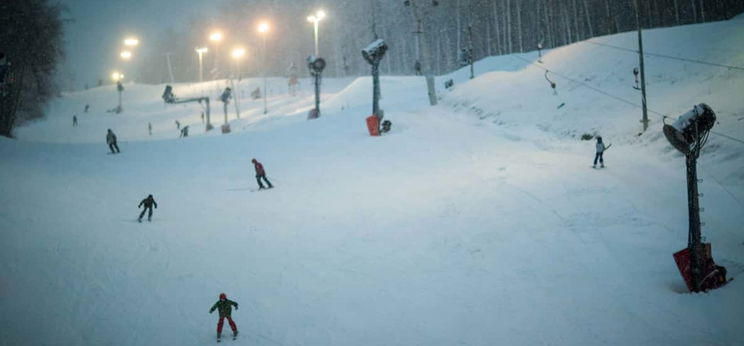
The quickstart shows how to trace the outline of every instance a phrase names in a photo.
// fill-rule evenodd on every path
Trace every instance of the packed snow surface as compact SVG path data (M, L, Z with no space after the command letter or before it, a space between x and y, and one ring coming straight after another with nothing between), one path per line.
M250 100L250 91L263 82L249 78L238 83L241 117L230 104L231 134L218 133L224 118L218 96L226 81L173 85L177 97L210 96L213 131L204 132L200 104L164 105L160 97L164 86L125 84L122 114L106 113L118 102L112 86L65 94L51 106L48 117L17 130L18 140L0 139L0 345L204 345L214 343L216 316L207 313L221 291L241 305L233 314L241 333L234 345L744 345L744 293L741 277L715 292L688 294L671 254L687 246L687 195L683 156L670 147L661 133L662 114L675 118L703 101L716 110L718 121L699 163L703 231L717 261L735 278L744 272L744 145L730 138L744 138L744 71L654 57L646 57L651 124L641 136L640 93L632 88L637 55L595 43L635 49L634 32L592 39L551 51L538 64L536 52L489 58L476 63L476 79L468 80L468 68L437 78L438 86L452 77L456 87L440 91L441 105L428 107L423 78L382 76L382 105L394 128L383 137L369 137L364 121L371 108L371 79L324 79L322 117L308 122L304 116L314 103L309 80L303 80L297 96L288 95L284 79L271 79L266 115L261 100ZM744 25L732 21L645 31L649 52L723 64L744 66ZM600 135L613 146L605 153L606 169L591 169L595 142L579 140L582 134ZM138 202L151 193L159 205L152 222L136 223ZM261 160L275 189L257 192L251 158ZM118 135L121 154L109 155L104 140L108 127ZM189 138L178 138L175 120L191 127ZM544 78L557 82L556 96ZM80 125L72 128L72 115L77 115Z

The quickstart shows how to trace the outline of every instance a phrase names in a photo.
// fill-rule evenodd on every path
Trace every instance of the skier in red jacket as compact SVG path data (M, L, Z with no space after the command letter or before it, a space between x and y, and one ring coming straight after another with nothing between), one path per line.
M233 332L233 339L235 339L238 333L237 327L235 323L231 317L232 306L234 306L237 311L238 309L238 303L228 300L225 293L221 293L219 296L219 300L209 310L210 314L214 312L215 309L217 309L219 314L219 318L217 328L217 340L219 341L221 338L222 329L224 324L224 319L226 318Z
M266 178L266 174L262 164L259 162L254 158L252 160L252 164L253 162L256 173L256 177L259 187L259 189L263 189L265 188L261 180L262 179L268 184L268 188L273 188L273 186L270 181Z

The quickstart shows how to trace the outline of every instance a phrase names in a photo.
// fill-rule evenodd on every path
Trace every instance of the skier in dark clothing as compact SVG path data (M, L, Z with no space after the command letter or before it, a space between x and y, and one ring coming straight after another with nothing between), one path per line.
M74 115L73 118L73 127L77 126L78 125L78 121L76 115Z
M112 154L118 153L120 152L119 148L117 144L117 140L116 136L111 129L108 129L108 132L106 137L106 141L109 146L110 149Z
M220 340L225 317L227 319L230 326L233 332L233 340L238 334L237 326L231 317L232 306L234 306L237 311L238 309L238 303L227 299L226 294L222 292L219 296L219 300L209 310L210 314L214 312L215 309L217 309L219 314L219 318L217 326L217 337L218 341Z
M273 186L270 182L266 177L266 174L262 164L259 162L254 158L255 159L252 159L256 173L256 177L259 187L259 189L263 189L265 188L261 180L262 179L268 184L268 188L273 188Z
M604 168L603 157L603 152L604 152L606 148L602 140L602 136L598 136L599 137L596 137L597 141L596 146L596 153L593 165L595 169L598 159L600 163L602 168Z
M148 217L148 222L151 221L153 211L152 207L157 208L157 204L154 199L152 195L150 194L147 198L143 199L138 206L138 208L141 208L144 204L144 208L139 216L138 221L139 222L141 222L143 215L144 217L145 212L149 210Z

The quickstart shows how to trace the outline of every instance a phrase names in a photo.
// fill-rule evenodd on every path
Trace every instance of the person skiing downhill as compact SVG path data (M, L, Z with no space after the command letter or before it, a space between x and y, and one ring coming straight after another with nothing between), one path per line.
M120 152L119 148L117 144L117 140L116 136L111 129L108 129L108 131L106 137L106 141L109 146L110 149L112 154L118 153Z
M238 332L237 327L235 323L231 317L232 307L233 305L237 311L238 309L238 303L227 299L226 293L221 293L219 296L219 300L210 308L209 313L213 313L216 308L219 314L219 318L217 326L217 339L219 343L221 336L222 330L224 323L224 319L227 319L230 326L233 332L233 339L237 338Z
M595 158L593 164L593 168L596 168L597 161L599 160L602 169L603 168L605 167L603 161L603 153L607 148L604 144L601 136L597 136L596 139L597 139L596 146L596 151Z
M259 189L263 189L265 188L261 180L262 179L268 184L268 188L273 188L273 186L270 181L266 178L266 174L262 164L259 162L254 158L252 160L256 173L256 177L259 187Z
M152 195L150 194L147 198L143 199L138 206L138 208L141 208L144 204L144 208L138 218L138 222L141 222L142 218L147 210L148 212L149 210L148 217L148 222L150 222L152 217L153 211L152 207L157 208L157 204L154 199Z

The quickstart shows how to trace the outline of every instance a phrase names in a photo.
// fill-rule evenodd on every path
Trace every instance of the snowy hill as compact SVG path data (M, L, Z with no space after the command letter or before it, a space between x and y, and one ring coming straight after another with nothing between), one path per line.
M212 345L217 317L207 313L221 291L241 304L233 314L241 333L235 345L609 345L744 344L744 295L741 279L708 294L688 294L671 255L687 245L687 213L684 162L660 134L661 117L654 113L649 131L638 137L640 109L618 99L640 103L631 72L638 60L635 54L585 42L550 51L535 65L536 53L488 58L476 64L477 79L468 80L466 68L437 79L437 85L452 77L456 88L443 94L440 106L428 107L422 78L386 76L382 78L382 106L393 123L393 132L382 137L368 137L363 120L370 113L371 79L324 80L323 117L309 122L304 118L313 101L307 79L297 98L286 95L284 80L272 79L267 116L260 100L248 101L248 91L261 83L258 79L241 82L241 119L230 113L233 134L203 133L199 105L162 105L162 86L126 85L123 114L105 113L117 103L112 86L68 94L52 105L49 117L18 130L19 141L0 138L0 279L0 345ZM705 101L718 113L716 132L744 139L744 72L650 57L646 59L650 109L674 117ZM744 143L713 135L700 163L704 237L713 244L714 258L736 278L744 272ZM732 21L646 31L649 52L742 67L744 28ZM591 170L594 143L578 140L583 133L600 134L615 145L606 153L607 170ZM225 83L174 85L177 96L216 95ZM152 223L136 223L138 202L152 192L158 204ZM258 192L250 159L255 157L264 164L275 189ZM631 33L593 39L597 43L632 49L635 36ZM118 133L122 154L109 156L103 138L108 127ZM174 120L192 126L192 137L179 140ZM221 104L213 102L212 121L222 124ZM559 84L554 97L540 66ZM77 114L81 125L71 128L72 114ZM153 136L147 134L147 122L154 124ZM86 102L93 110L82 115Z

